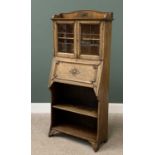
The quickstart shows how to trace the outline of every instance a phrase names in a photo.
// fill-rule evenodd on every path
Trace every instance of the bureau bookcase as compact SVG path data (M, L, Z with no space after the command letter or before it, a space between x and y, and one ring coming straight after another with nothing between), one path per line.
M52 19L53 36L54 44L54 55L52 59L52 63L49 80L49 89L51 92L51 122L49 134L49 137L53 136L60 132L80 138L88 141L93 147L94 151L98 150L99 146L102 142L106 142L108 137L108 94L109 80L110 58L111 34L111 27L113 16L111 12L101 12L90 10L82 10L66 13L61 13L53 16Z

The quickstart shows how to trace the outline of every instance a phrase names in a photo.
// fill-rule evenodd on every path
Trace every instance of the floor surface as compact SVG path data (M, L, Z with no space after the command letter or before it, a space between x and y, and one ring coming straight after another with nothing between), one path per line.
M32 114L32 122L31 120L32 126L32 155L122 155L123 153L122 154L123 148L122 150L123 142L123 135L122 114L109 114L109 138L108 142L101 145L99 150L95 153L92 148L90 144L86 141L70 136L64 134L60 134L56 136L49 138L48 136L48 132L50 124L50 114Z

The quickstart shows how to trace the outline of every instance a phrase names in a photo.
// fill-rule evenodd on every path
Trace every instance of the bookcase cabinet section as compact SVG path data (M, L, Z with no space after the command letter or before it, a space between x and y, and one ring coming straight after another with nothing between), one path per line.
M93 146L94 152L98 150L101 143L107 141L108 137L108 103L109 81L110 59L111 33L111 25L113 18L113 14L110 12L102 12L90 10L83 10L66 13L62 13L52 16L53 25L54 47L54 56L52 59L52 64L50 73L48 86L51 93L51 123L49 133L49 137L55 135L60 132L86 140Z
M65 57L76 58L91 59L95 60L102 59L102 55L103 43L104 23L103 21L54 21L54 44L55 56Z

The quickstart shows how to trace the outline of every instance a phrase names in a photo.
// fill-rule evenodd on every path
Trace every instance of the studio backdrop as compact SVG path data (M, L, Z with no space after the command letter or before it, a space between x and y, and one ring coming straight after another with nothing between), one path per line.
M60 1L56 0L32 0L31 9L32 7L31 20L31 103L43 103L50 102L50 93L48 89L48 82L50 66L52 58L53 50L53 43L51 19L52 15L62 12L68 12L78 10L93 10L109 12L113 12L114 16L114 20L112 26L112 39L111 58L110 65L111 63L110 72L110 91L109 98L111 103L123 103L123 1L121 0L77 0L64 0Z

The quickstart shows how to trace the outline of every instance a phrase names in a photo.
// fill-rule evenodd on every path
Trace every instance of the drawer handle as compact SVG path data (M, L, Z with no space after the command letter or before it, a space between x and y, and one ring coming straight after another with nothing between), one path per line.
M74 68L69 71L73 76L74 76L78 74L79 74L81 73L77 70L79 69Z

